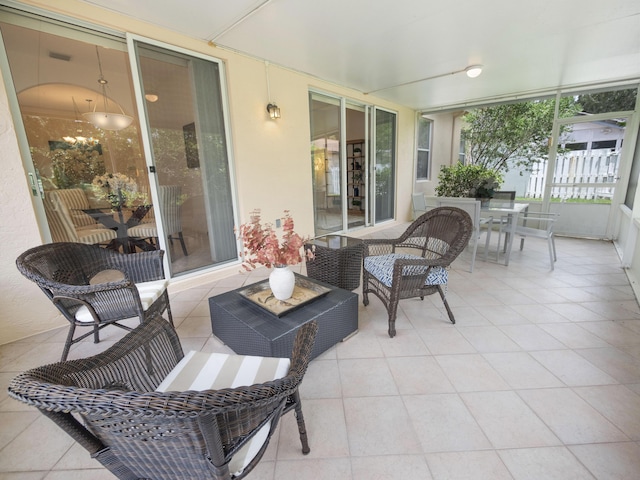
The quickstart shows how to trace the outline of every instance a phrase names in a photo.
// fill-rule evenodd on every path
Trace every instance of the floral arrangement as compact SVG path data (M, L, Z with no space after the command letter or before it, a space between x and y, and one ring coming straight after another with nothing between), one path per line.
M98 199L106 199L110 204L113 210L119 210L124 206L131 207L135 201L142 200L145 204L147 201L147 195L138 192L138 185L136 181L130 177L120 173L108 173L95 177L92 182L92 188L95 194Z
M294 232L294 221L288 210L284 211L282 240L280 240L271 223L261 224L260 210L256 209L250 213L250 222L244 224L239 227L239 238L243 242L245 261L243 266L248 272L261 264L268 268L276 266L295 265L301 262L303 257L300 250L309 238L304 238ZM304 255L309 259L313 258L313 252L309 250Z

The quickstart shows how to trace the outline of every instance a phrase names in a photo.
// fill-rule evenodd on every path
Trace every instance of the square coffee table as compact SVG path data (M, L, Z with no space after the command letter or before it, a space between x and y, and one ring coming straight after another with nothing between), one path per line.
M329 293L279 317L265 310L240 294L244 287L209 298L211 321L213 334L226 344L237 354L280 357L290 357L297 329L308 321L317 320L318 332L311 358L314 358L342 340L356 332L358 328L358 295L353 293L304 276L306 280L331 289Z

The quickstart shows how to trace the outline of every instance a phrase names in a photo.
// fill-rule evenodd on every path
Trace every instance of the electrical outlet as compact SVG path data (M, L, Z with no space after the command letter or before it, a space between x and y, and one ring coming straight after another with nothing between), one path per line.
M275 224L276 228L280 228L281 226L281 220L282 219L278 218L275 220Z

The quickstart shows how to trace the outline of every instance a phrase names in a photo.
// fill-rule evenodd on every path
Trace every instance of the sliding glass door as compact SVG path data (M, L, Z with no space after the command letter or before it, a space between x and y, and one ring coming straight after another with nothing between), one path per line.
M314 197L315 229L316 236L339 232L344 232L394 218L395 206L396 113L356 103L347 99L311 92L310 99L311 153L312 180Z
M161 237L166 241L173 275L237 259L237 245L233 230L234 222L231 181L224 116L220 63L138 40L132 40L142 91L139 95L146 118L145 148L148 149L149 166L157 185L157 196L154 202L162 219Z
M374 117L373 122L374 128L373 141L374 145L372 166L373 180L371 187L372 191L372 197L375 198L374 217L376 223L394 218L395 210L396 161L396 114L379 108L374 108Z

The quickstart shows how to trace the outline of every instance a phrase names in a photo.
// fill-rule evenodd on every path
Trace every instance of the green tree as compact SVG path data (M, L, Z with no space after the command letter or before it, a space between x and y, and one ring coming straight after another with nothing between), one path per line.
M632 110L635 108L637 89L627 89L603 92L591 94L581 95L578 98L578 102L582 107L582 112L593 114L626 111Z
M549 143L553 124L555 100L542 100L500 105L481 108L469 112L463 117L467 125L462 129L467 145L467 162L503 173L515 167L527 170L548 155ZM581 108L572 97L562 97L560 107L560 117L566 117L578 112Z

